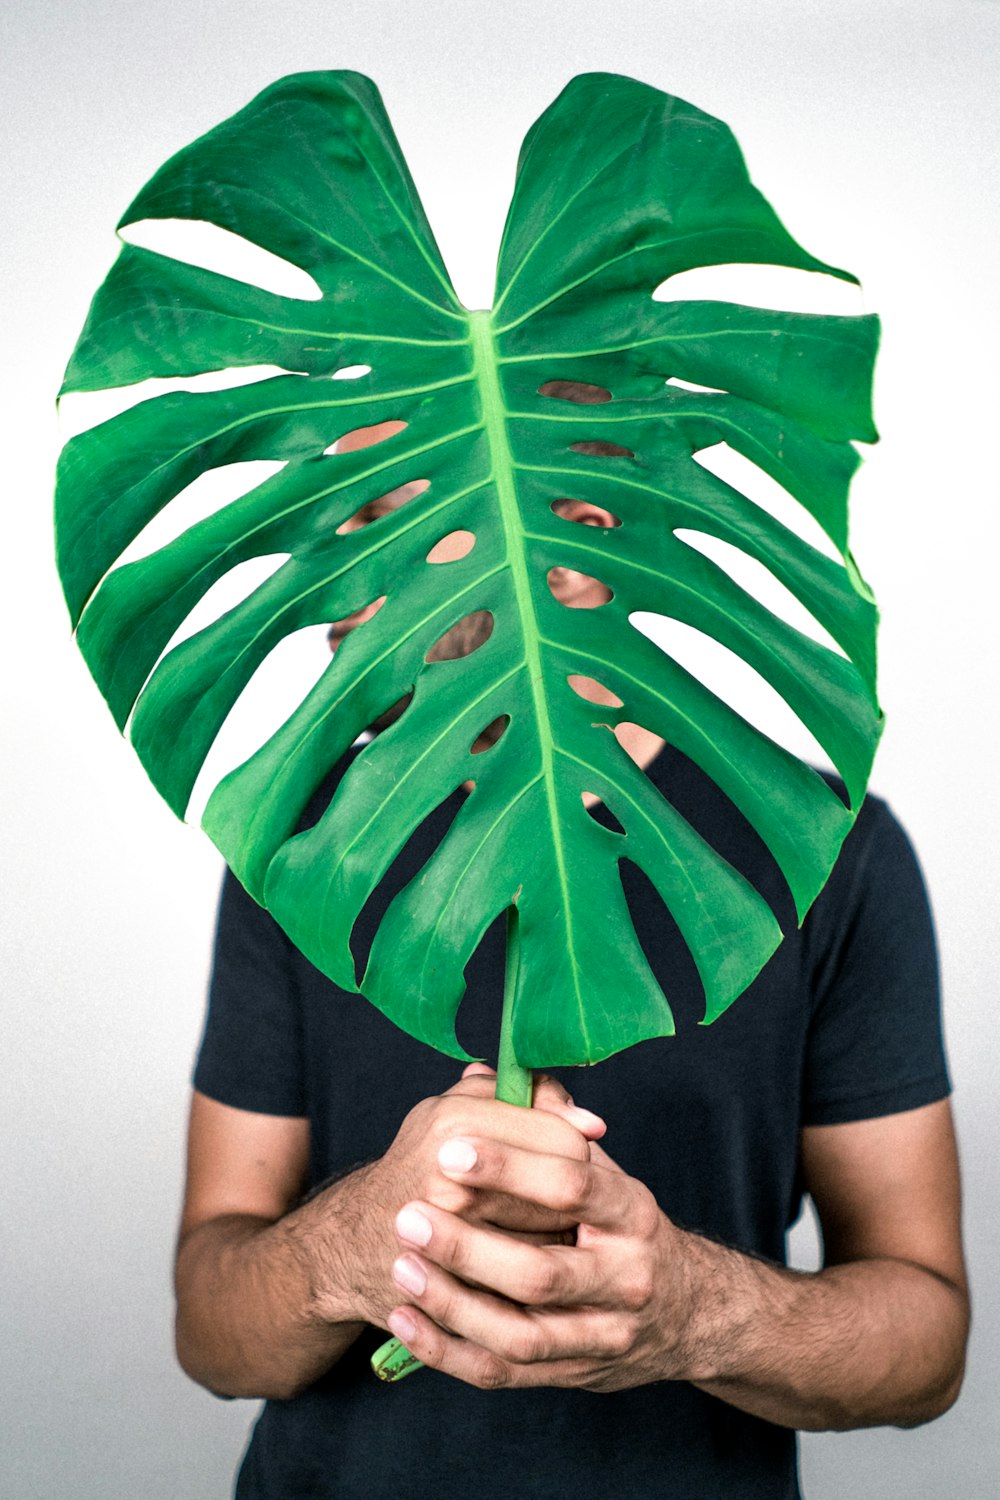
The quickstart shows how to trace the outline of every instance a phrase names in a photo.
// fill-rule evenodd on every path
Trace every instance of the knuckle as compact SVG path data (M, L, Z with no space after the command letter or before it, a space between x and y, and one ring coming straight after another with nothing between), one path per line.
M625 1274L620 1285L620 1299L623 1306L634 1312L640 1311L649 1305L653 1295L653 1279L648 1267L640 1265L632 1265Z
M466 1235L462 1231L457 1231L446 1239L442 1236L438 1236L435 1254L440 1256L450 1269L460 1276L469 1269L472 1258L472 1248Z
M590 1178L586 1163L567 1159L562 1165L562 1169L552 1191L551 1206L558 1211L578 1215L586 1206Z
M551 1341L535 1323L527 1322L518 1331L511 1342L510 1356L516 1363L529 1364L547 1359L550 1351Z
M492 1390L503 1388L510 1383L510 1371L504 1362L498 1357L487 1355L478 1361L472 1372L471 1383L479 1389Z
M475 1198L474 1191L449 1180L431 1176L422 1195L426 1201L449 1213L463 1217L469 1213L473 1206Z
M624 1358L632 1349L636 1340L636 1331L635 1324L629 1319L616 1319L609 1329L605 1341L606 1353L614 1358Z
M433 1295L429 1297L425 1295L423 1302L425 1309L442 1328L453 1331L456 1320L457 1309L455 1297L442 1287L431 1288Z
M434 1100L426 1128L426 1140L432 1155L436 1158L438 1149L448 1139L456 1135L468 1134L474 1130L475 1108L476 1101L467 1096L463 1098L445 1095Z
M448 1096L439 1096L426 1102L427 1106L424 1127L427 1135L436 1142L441 1138L448 1127L448 1122L453 1113L453 1105Z
M561 1289L562 1277L562 1268L559 1262L541 1246L524 1278L524 1297L527 1302L544 1304L556 1300Z
M580 1161L589 1161L589 1144L576 1128L558 1114L546 1111L543 1103L539 1114L544 1115L548 1134L547 1143L549 1148L557 1154Z
M659 1221L659 1208L653 1196L648 1190L644 1189L637 1197L634 1212L634 1225L636 1233L645 1239L652 1238L657 1229Z
M536 1078L534 1094L534 1102L536 1106L544 1099L548 1099L560 1104L571 1103L570 1095L564 1086L557 1080L546 1074L541 1074Z

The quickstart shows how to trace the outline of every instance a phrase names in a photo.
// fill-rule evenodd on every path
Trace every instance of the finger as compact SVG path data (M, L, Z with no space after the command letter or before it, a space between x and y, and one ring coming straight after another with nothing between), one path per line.
M422 1257L461 1280L529 1307L572 1306L601 1301L605 1273L600 1256L565 1245L538 1245L468 1221L425 1201L407 1203L395 1219L395 1229L403 1247L418 1249ZM418 1290L406 1284L407 1291Z
M499 1192L569 1216L582 1223L606 1230L620 1229L627 1223L638 1192L649 1198L647 1191L624 1173L593 1162L552 1154L485 1137L448 1139L438 1151L438 1166L446 1178L467 1186Z
M593 1112L577 1105L562 1084L548 1075L540 1074L535 1077L533 1088L533 1107L537 1110L563 1117L588 1140L600 1139L607 1131L606 1122ZM466 1065L459 1082L448 1093L472 1093L480 1097L493 1097L497 1076L494 1070L479 1061ZM470 1084L470 1088L462 1088L463 1084Z
M440 1328L482 1348L515 1366L571 1359L603 1359L613 1352L609 1345L622 1342L614 1336L616 1321L608 1312L591 1308L539 1310L522 1308L482 1290L472 1288L432 1265L422 1264L418 1257L408 1255L395 1263L393 1274L401 1292Z
M473 1342L450 1333L413 1305L403 1305L393 1310L387 1321L390 1329L423 1364L480 1389L520 1388L544 1385L570 1386L581 1382L585 1370L568 1363L515 1364Z
M473 1061L464 1068L460 1078L464 1079L476 1076L482 1076L495 1080L496 1076L495 1070L491 1068L486 1064L478 1061Z
M590 1309L544 1312L526 1311L487 1293L468 1288L434 1267L426 1267L425 1289L419 1294L400 1286L409 1304L394 1310L388 1321L395 1332L401 1316L406 1318L410 1336L404 1339L407 1348L425 1363L474 1383L487 1385L580 1384L595 1368L618 1356L624 1341L610 1315ZM400 1266L400 1281L423 1279L416 1257L411 1266Z
M573 1105L574 1101L569 1092L560 1081L545 1073L536 1073L533 1079L532 1102L536 1107L540 1107L540 1096L544 1096L558 1103Z
M493 1227L503 1232L533 1235L552 1243L575 1243L576 1221L570 1216L502 1194L485 1191L472 1194L472 1208L466 1216L469 1220ZM432 1193L430 1200L452 1212L451 1204L438 1200ZM454 1190L456 1184L450 1181L448 1186Z
M550 1109L528 1109L497 1100L493 1095L493 1080L489 1075L477 1074L461 1079L434 1101L430 1128L442 1141L450 1136L476 1134L587 1160L589 1132L603 1133L604 1122L590 1112L562 1104Z
M459 1080L446 1091L444 1097L458 1094L484 1098L493 1098L495 1091L495 1075L488 1071L479 1069L478 1065L469 1065L463 1072Z
M535 1109L560 1115L571 1123L589 1140L596 1140L605 1135L607 1128L606 1122L595 1113L577 1105L563 1085L557 1080L547 1075L541 1074L536 1076L533 1088L533 1105Z

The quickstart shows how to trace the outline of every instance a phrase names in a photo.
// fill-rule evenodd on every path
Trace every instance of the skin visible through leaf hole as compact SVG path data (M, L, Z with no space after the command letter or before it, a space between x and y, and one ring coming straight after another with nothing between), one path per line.
M563 567L554 567L547 577L555 598L572 608L597 608L612 596L607 586L591 576ZM493 626L488 611L476 611L454 625L429 653L428 660L450 659L468 655L484 642ZM344 532L357 530L398 508L427 488L427 481L416 480L371 501L337 530ZM614 731L619 742L636 764L645 768L662 747L663 740L635 723L623 723ZM569 522L607 528L621 524L615 515L589 502L567 499L554 502L552 509ZM349 451L378 443L399 430L399 423L388 422L353 431L338 440L337 452ZM384 602L385 596L331 624L328 635L331 651L335 651L350 632L373 617ZM434 546L434 563L444 563L464 557L469 549L464 532L455 532ZM543 387L543 393L564 396L589 405L609 398L609 394L592 395L572 394L577 388L562 382ZM473 753L480 753L498 740L507 725L502 717L489 726L473 745ZM369 726L376 733L389 726L404 710L411 696L407 694ZM618 701L596 682L589 691L574 689L594 703ZM583 799L589 807L600 799L588 792Z

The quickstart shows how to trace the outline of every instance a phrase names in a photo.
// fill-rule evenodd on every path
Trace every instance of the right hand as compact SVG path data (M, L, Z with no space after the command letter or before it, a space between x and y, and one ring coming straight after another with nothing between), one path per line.
M392 1280L391 1268L400 1248L393 1224L401 1206L420 1199L477 1223L490 1225L519 1237L553 1242L575 1234L575 1223L567 1216L538 1208L498 1191L479 1191L448 1179L438 1167L438 1150L447 1139L473 1136L580 1160L589 1160L589 1142L603 1136L606 1126L597 1116L576 1107L561 1084L543 1075L536 1079L531 1111L495 1100L495 1074L480 1064L472 1064L448 1092L421 1101L406 1115L391 1146L381 1159L360 1169L317 1196L309 1206L311 1254L317 1274L316 1301L322 1316L331 1322L365 1321L385 1328L387 1315L399 1302L399 1289Z

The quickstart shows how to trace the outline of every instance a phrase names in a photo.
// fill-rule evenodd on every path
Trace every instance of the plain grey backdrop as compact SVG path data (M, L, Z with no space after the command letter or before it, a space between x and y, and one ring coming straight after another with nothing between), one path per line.
M89 301L115 254L114 223L139 187L165 158L285 72L323 67L361 69L377 80L461 296L471 306L486 305L519 142L532 121L576 71L624 71L720 114L737 132L755 179L811 251L858 273L885 326L875 405L882 436L854 488L853 547L882 604L881 690L889 721L873 784L891 800L919 847L936 907L965 1178L976 1322L967 1388L957 1409L927 1429L806 1437L801 1467L809 1500L986 1500L996 1493L997 1178L994 1165L996 891L996 524L998 133L999 6L991 1L645 0L624 4L359 0L90 0L6 0L2 13L3 439L3 1000L2 1071L0 1493L14 1500L206 1500L227 1495L254 1405L219 1402L184 1380L171 1356L170 1262L179 1196L188 1077L201 1017L220 861L200 833L175 822L120 739L72 644L50 557L50 478L58 444L52 400ZM801 1261L816 1253L808 1222L793 1237Z

